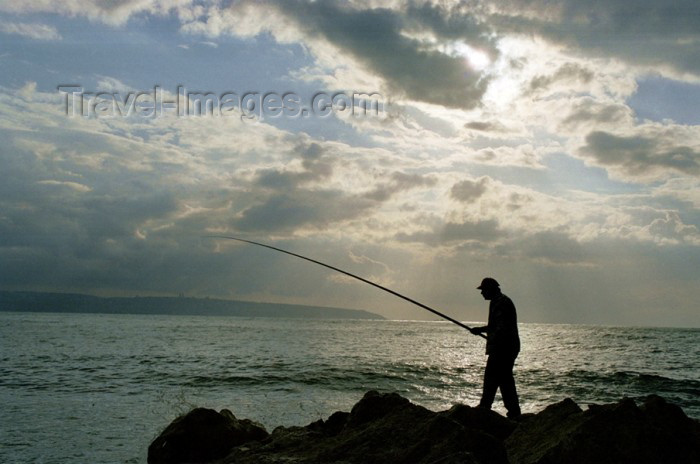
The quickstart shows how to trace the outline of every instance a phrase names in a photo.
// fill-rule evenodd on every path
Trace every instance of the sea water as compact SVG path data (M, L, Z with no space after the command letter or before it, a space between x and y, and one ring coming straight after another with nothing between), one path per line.
M476 404L479 399L485 358L483 340L447 322L344 320L317 320L215 317L26 313L0 313L0 463L143 463L148 445L173 418L195 406L232 410L237 417L258 420L270 430L278 425L305 425L339 410L348 411L368 390L394 391L432 410L448 409L454 403ZM654 392L681 406L689 416L700 419L700 329L628 328L564 325L520 324L523 350L516 363L516 380L523 412L537 412L548 404L570 397L581 405L616 401L623 397L639 398ZM505 413L498 395L495 410Z

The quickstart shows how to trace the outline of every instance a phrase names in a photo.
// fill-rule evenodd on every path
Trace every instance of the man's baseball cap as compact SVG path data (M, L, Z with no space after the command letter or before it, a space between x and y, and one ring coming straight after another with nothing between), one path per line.
M490 288L499 288L500 286L498 282L493 278L489 277L487 277L482 280L481 284L477 288L477 289Z

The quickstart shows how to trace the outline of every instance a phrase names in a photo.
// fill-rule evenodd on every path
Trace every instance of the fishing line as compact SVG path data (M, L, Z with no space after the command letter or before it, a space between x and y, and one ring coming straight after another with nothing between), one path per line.
M411 298L362 277L314 259L273 246L241 238L231 236L213 235L209 235L208 238L216 238L232 240L259 246L280 252L311 262L330 269L366 283L405 300L457 325L471 332L472 328L430 307ZM485 338L487 337L482 334L474 334Z

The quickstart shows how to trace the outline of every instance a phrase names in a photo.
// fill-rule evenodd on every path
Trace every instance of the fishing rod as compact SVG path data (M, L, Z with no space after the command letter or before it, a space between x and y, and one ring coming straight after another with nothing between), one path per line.
M308 261L330 269L366 283L405 300L449 321L471 332L472 328L430 307L402 294L359 276L330 265L299 254L288 251L280 248L246 239L230 236L214 235L210 235L205 237L233 240L263 247L277 251ZM483 338L487 338L482 333L474 334Z

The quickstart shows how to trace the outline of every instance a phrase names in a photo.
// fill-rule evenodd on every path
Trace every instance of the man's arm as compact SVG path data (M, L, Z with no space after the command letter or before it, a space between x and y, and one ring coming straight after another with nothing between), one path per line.
M488 332L489 328L488 325L486 326L474 327L470 329L470 332L475 335L479 335L485 332Z

